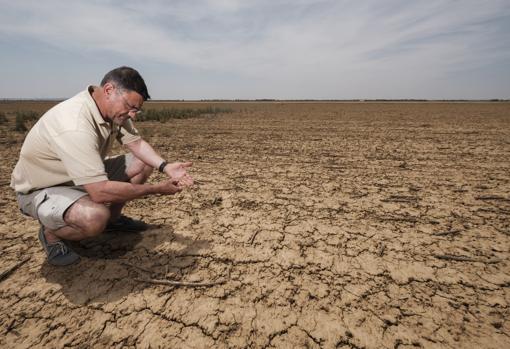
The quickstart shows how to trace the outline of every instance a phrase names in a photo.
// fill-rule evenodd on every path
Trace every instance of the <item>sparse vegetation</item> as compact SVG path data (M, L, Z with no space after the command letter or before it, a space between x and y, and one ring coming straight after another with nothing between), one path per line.
M26 132L27 130L27 126L26 128L25 122L22 116L18 115L16 115L15 121L15 125L14 130L18 132Z
M204 108L174 108L156 109L152 109L144 110L137 118L138 121L153 121L166 122L171 119L184 119L205 116L210 115L214 115L222 113L230 113L234 111L229 108L223 108L213 107L209 106Z
M21 118L25 121L31 121L38 120L40 116L41 115L37 112L32 110L25 110L23 111L18 111L15 113L18 118L18 116Z
M143 110L141 114L137 117L137 121L158 121L164 123L172 119L184 119L207 116L225 113L231 113L234 111L230 108L224 108L208 106L203 108L175 108L151 109ZM18 132L26 132L30 127L30 122L38 120L41 115L39 112L31 110L23 110L15 112L15 123L14 130ZM6 123L7 119L4 112L0 112L0 124Z
M19 111L15 113L15 125L14 130L18 132L26 132L28 129L26 125L26 122L31 121L38 120L40 113L30 110L27 111Z

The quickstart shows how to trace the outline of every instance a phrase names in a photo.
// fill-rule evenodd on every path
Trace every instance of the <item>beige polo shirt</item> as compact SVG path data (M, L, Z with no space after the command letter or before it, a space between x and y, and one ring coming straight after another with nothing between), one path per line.
M103 162L113 145L113 141L117 139L122 145L141 139L130 118L121 126L105 121L91 95L94 87L89 85L86 90L69 99L58 104L52 108L41 117L28 133L22 146L19 160L16 165L11 178L11 186L16 192L27 193L34 190L71 182L75 185L81 185L108 180Z

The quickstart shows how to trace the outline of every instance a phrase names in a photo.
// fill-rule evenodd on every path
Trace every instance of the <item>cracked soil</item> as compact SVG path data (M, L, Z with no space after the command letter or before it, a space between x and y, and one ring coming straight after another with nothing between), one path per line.
M0 281L0 348L66 347L221 348L510 348L510 240L510 103L242 103L220 104L233 109L232 113L160 123L141 122L136 125L148 141L169 160L192 160L196 186L175 196L156 196L135 200L126 207L126 214L149 222L152 228L142 234L112 233L71 245L83 258L79 264L64 268L49 267L37 239L38 223L20 214L8 182L25 134L13 132L13 112L19 108L45 110L51 106L44 102L1 102L0 109L7 112L8 122L1 124L0 273L26 258L30 258ZM186 287L145 283L140 278L220 284L201 287ZM202 107L210 104L167 104L149 103L149 107ZM149 181L161 179L157 173Z

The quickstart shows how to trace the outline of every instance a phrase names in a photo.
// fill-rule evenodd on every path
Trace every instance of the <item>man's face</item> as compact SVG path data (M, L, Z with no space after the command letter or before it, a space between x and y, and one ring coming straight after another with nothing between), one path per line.
M118 125L122 125L128 118L135 119L141 108L143 104L143 97L138 93L133 91L125 90L114 87L110 94L109 103L110 101L110 108L109 119L114 123Z

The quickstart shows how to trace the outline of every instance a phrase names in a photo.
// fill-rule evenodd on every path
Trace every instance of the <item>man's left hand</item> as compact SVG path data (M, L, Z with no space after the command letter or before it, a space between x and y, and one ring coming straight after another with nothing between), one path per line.
M166 165L164 171L171 179L178 181L178 186L183 187L188 187L193 185L193 180L191 176L187 173L187 169L192 166L192 162L186 162L184 163L180 162L176 162L171 164Z

